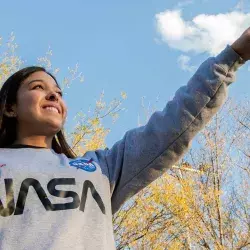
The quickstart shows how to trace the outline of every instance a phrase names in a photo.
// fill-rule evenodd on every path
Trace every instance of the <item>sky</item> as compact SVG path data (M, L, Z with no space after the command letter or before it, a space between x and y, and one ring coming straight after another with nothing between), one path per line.
M79 110L87 112L90 106L94 107L96 101L104 90L106 102L120 96L121 91L126 91L127 97L123 104L125 111L121 112L118 120L113 124L110 119L104 121L105 126L109 127L111 131L106 140L107 146L111 147L114 143L122 138L126 131L138 126L138 116L143 117L143 111L141 107L141 98L145 97L146 106L151 102L158 110L162 110L168 101L172 99L178 88L186 84L199 65L209 57L217 55L227 44L231 44L250 24L250 2L242 0L188 0L178 1L174 0L100 1L73 0L69 1L48 0L38 1L25 0L25 1L10 0L1 2L0 13L0 21L1 25L0 34L3 46L12 31L15 35L18 46L17 54L25 61L25 66L36 64L37 58L45 55L49 48L53 51L51 60L54 67L60 68L58 75L59 81L64 76L68 75L68 67L74 68L77 62L84 77L84 83L77 80L73 82L65 97L69 110L66 128L70 129L74 126L73 118ZM240 101L250 97L250 64L245 64L237 74L237 81L229 88L229 96Z

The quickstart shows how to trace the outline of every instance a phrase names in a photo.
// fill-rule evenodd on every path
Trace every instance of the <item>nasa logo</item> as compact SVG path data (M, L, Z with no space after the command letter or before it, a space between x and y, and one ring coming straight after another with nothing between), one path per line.
M94 164L92 159L88 160L84 159L76 159L78 160L74 160L69 162L70 166L76 167L77 169L81 169L86 171L89 172L94 172L96 170L96 166Z
M71 202L61 203L52 203L48 197L46 191L42 186L39 181L33 178L26 178L21 184L19 192L15 198L14 195L15 195L14 188L14 180L10 178L3 179L5 183L6 201L6 205L4 206L2 201L0 198L0 216L6 217L13 215L19 215L23 214L27 197L29 192L29 188L32 186L40 200L46 211L55 211L73 209L80 208L78 209L84 213L88 194L91 194L93 198L96 202L100 209L103 214L106 214L106 211L104 203L100 195L97 191L94 185L90 180L84 180L83 185L81 196L77 193L73 191L66 191L68 188L61 190L55 187L61 185L76 185L75 178L54 178L48 182L47 187L48 192L53 196L63 198L70 198L73 200Z

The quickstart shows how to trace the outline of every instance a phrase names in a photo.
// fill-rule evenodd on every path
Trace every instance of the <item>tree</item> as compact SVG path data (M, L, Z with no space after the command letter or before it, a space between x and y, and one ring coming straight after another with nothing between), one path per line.
M229 98L222 110L214 118L199 134L196 139L199 144L197 149L190 149L185 158L161 177L144 189L125 204L115 215L113 221L117 245L117 249L234 249L247 249L250 244L250 204L249 187L250 181L249 168L250 160L248 152L249 130L249 120L247 124L249 113L247 102L243 105L235 104Z

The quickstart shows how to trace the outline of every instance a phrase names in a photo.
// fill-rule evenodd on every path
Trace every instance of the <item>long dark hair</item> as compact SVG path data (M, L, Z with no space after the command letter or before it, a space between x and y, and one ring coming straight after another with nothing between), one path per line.
M42 71L50 75L55 81L59 88L60 87L55 77L44 68L43 67L31 66L32 67L27 67L20 70L15 73L8 78L3 85L0 91L0 148L4 148L9 146L13 144L16 139L17 135L17 121L15 117L9 117L4 114L7 108L17 102L17 93L20 86L22 82L32 74L36 72ZM67 157L72 158L77 157L66 141L62 129L52 138L52 149L57 153L64 153Z

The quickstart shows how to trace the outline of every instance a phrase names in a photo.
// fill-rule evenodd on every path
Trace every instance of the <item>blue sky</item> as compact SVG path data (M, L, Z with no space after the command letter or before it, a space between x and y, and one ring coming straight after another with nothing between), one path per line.
M123 105L126 109L114 125L109 120L104 123L112 130L107 139L108 148L123 136L126 131L137 126L138 115L142 114L141 103L141 98L146 95L146 102L155 103L158 96L157 109L162 109L178 88L187 83L193 72L207 57L217 53L231 40L243 31L245 27L250 26L250 6L247 1L227 0L194 0L178 1L174 0L102 1L87 1L83 0L61 1L16 1L10 0L1 2L0 15L1 30L0 35L5 42L13 30L19 47L18 53L25 61L26 65L36 64L38 57L43 56L50 46L53 52L52 61L54 67L60 67L60 72L58 77L67 75L67 67L73 67L77 62L84 75L85 82L75 81L67 92L66 101L69 108L69 116L67 125L69 129L73 124L72 119L79 110L87 111L90 105L94 105L95 101L104 89L105 95L105 100L109 101L120 95L120 91L125 91L128 97ZM247 65L239 71L236 83L230 87L229 95L238 100L250 97L250 72ZM205 31L202 37L196 36L201 30ZM236 15L231 13L237 11ZM189 40L193 44L188 44ZM210 40L210 45L206 43Z

